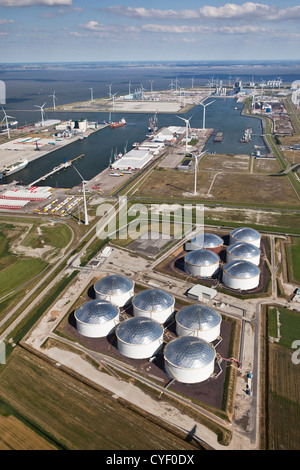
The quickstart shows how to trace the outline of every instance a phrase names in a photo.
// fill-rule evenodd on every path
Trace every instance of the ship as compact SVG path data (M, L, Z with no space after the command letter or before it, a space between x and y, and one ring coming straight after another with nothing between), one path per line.
M248 126L247 126L244 132L243 136L240 140L240 143L247 143L251 141L252 130L253 129Z
M11 175L23 169L28 165L28 160L26 159L22 159L22 158L17 161L17 162L10 165L6 166L0 170L0 178L6 177Z
M223 139L223 132L218 132L213 140L215 142L221 142Z
M117 122L113 122L110 124L110 128L113 128L111 129L123 126L126 124L126 121L123 117L121 120Z
M157 116L157 112L149 119L149 123L148 130L150 132L154 132L158 130L158 123Z

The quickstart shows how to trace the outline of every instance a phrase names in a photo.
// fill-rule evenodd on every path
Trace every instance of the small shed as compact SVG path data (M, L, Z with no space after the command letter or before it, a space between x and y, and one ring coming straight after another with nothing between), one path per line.
M192 299L194 300L201 301L209 301L213 299L217 294L216 290L212 288L198 284L194 286L188 291L188 292L187 296Z

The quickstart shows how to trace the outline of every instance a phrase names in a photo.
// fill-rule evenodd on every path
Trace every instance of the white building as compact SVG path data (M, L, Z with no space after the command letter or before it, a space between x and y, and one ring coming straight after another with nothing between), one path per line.
M223 274L223 281L226 286L236 290L243 290L247 291L255 288L259 285L260 279L260 269L254 264L247 261L233 261L224 265Z
M76 327L78 332L84 336L92 338L97 338L104 337L111 333L119 322L119 308L107 301L103 300L92 300L85 303L76 309L75 313Z
M111 168L118 170L126 170L131 169L133 170L142 168L154 158L152 153L148 150L141 150L137 148L130 151L112 163Z
M227 247L227 261L228 263L232 261L243 260L248 261L258 266L260 263L260 249L256 246L250 243L241 242L237 242Z
M134 295L134 283L132 280L120 275L109 275L96 282L94 288L96 296L96 299L106 300L119 307L122 307L126 305Z
M202 248L197 250L191 251L185 255L184 260L184 268L187 273L193 276L198 276L206 278L211 277L218 272L220 259L217 254L211 251Z
M217 290L212 288L198 284L189 289L189 290L187 294L188 297L194 300L201 301L209 301L213 299L217 294Z
M187 306L178 311L175 316L176 322L176 331L178 336L191 336L200 338L208 342L212 342L220 336L220 331L222 319L220 314L216 310L205 305L197 304Z
M133 315L136 317L148 317L153 319L162 324L166 322L171 315L173 314L174 310L175 300L173 296L166 292L162 290L158 289L147 289L140 292L134 297L132 301L133 309Z
M216 354L214 347L209 343L199 338L186 336L182 336L168 343L164 350L165 369L167 373L171 378L175 378L178 382L187 383L196 383L205 381L213 374Z
M154 356L158 351L163 343L163 334L164 330L163 326L151 318L143 317L135 317L124 321L125 322L120 323L116 330L117 343L119 352L127 357L137 359L145 359Z
M245 227L241 227L234 229L230 234L230 244L232 244L238 242L243 242L250 243L256 246L256 247L260 248L261 239L261 235L255 230L251 228Z

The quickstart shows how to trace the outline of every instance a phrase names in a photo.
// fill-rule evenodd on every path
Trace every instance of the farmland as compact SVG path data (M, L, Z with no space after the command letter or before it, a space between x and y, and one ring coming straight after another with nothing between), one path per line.
M299 448L299 443L300 437L298 424L300 419L300 385L299 364L293 363L292 358L293 351L292 344L294 340L299 339L300 335L299 314L282 308L269 308L268 316L272 318L270 324L272 329L271 333L273 336L276 329L274 326L275 317L279 319L280 327L280 338L276 337L268 345L268 350L267 376L268 380L267 391L266 413L267 421L266 426L268 430L266 438L266 445L269 450L295 450Z
M123 405L120 401L115 399L108 393L90 386L49 364L21 348L17 348L10 357L6 366L0 366L0 395L2 400L6 402L33 427L42 435L59 448L74 450L93 450L97 449L116 450L187 449L199 449L198 445L192 442L185 441L182 436L165 427L161 428L160 424L130 407ZM11 432L16 433L13 427Z

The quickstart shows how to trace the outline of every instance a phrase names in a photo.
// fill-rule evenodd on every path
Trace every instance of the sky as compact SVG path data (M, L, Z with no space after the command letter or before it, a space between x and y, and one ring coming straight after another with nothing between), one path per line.
M162 61L191 60L300 60L300 0L275 0L256 2L235 1L231 3L220 0L201 1L191 0L105 0L0 0L0 62L55 62L110 61Z

